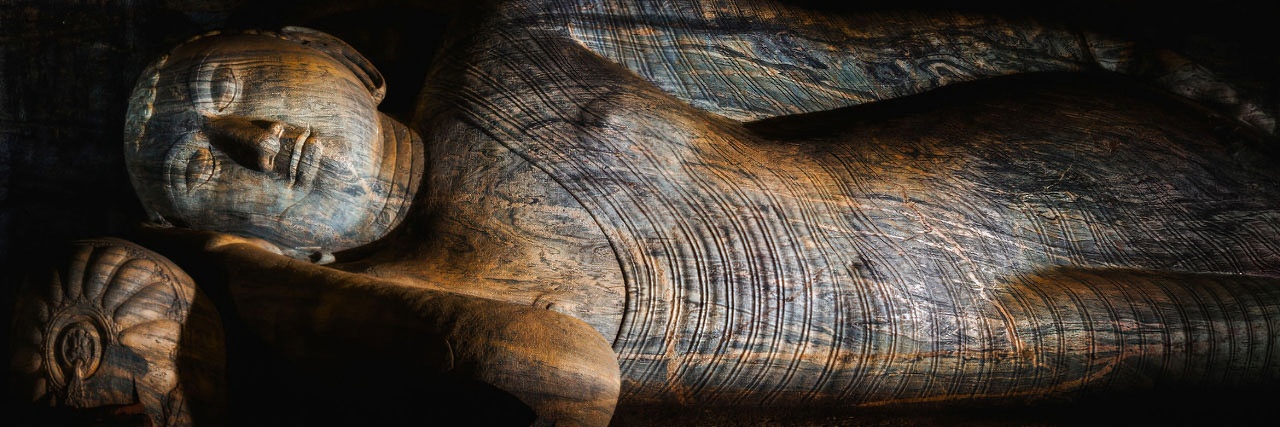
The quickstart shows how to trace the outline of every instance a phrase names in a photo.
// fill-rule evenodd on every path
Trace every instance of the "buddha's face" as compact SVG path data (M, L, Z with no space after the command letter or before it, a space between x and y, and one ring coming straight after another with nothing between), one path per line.
M297 254L344 249L370 241L369 229L387 225L388 182L384 157L396 155L394 146L387 148L374 96L350 66L328 54L296 42L265 35L249 34L217 36L191 42L173 51L154 76L154 92L146 93L148 84L140 83L130 109L130 130L126 132L126 156L136 189L148 208L168 222L181 226L263 238ZM154 98L147 111L145 100L151 94Z

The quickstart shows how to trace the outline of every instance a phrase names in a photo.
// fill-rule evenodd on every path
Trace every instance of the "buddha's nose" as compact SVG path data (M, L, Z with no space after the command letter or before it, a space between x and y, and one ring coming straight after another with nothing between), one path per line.
M251 169L269 173L275 169L275 159L282 149L280 140L286 126L283 122L232 116L216 116L207 118L204 125L204 129L214 147L228 155L233 161Z

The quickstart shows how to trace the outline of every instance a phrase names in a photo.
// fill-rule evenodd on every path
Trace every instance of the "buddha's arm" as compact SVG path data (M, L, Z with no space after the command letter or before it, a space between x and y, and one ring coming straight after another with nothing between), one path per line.
M368 378L368 385L398 393L404 383L419 384L409 390L448 388L452 384L478 382L515 397L537 415L537 422L559 425L606 425L612 414L619 387L619 371L610 344L589 325L559 313L490 300L398 284L287 258L263 241L213 233L169 230L159 232L168 251L187 264L198 263L197 280L225 282L240 318L273 349L300 366L340 375ZM338 392L350 392L352 399L368 399L369 390L335 386Z
M651 81L669 93L707 111L745 122L783 115L820 111L921 93L948 84L995 76L1044 71L1107 70L1130 74L1196 100L1269 133L1275 128L1272 114L1239 97L1231 87L1208 71L1174 54L1065 27L986 16L890 12L843 15L791 7L764 0L727 0L702 2L663 1L660 5L641 2L629 6L582 1L578 8L549 12L529 12L536 19L563 26L576 42Z

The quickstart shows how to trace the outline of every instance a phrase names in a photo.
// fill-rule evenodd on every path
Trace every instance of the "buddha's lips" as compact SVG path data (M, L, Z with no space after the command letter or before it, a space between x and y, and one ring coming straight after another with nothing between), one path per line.
M287 157L288 163L285 172L291 185L295 187L302 185L311 184L308 182L304 183L299 181L307 173L302 168L314 168L316 162L311 161L303 162L303 158L313 151L315 142L311 136L311 128L307 127L293 139ZM314 172L310 175L314 176Z
M321 159L324 152L324 145L312 136L309 136L299 143L298 154L293 156L291 160L291 168L293 175L291 181L295 187L308 188L312 186L316 178L321 165Z
M281 149L268 159L271 163L266 170L288 181L290 188L305 187L310 186L316 174L316 170L319 166L318 156L322 151L319 142L315 140L310 127L303 127L292 137L278 138L283 143L276 145Z

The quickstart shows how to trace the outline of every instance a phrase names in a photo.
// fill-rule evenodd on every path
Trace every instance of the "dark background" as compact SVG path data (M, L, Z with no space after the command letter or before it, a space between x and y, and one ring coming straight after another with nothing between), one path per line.
M355 46L384 72L390 89L382 110L406 118L454 3L471 4L478 2L382 1L110 0L0 0L0 327L0 353L8 363L9 327L14 294L21 276L67 242L83 237L114 236L129 238L143 216L122 164L122 133L127 98L137 76L149 61L191 36L222 27L273 28L283 25L304 25L334 34ZM1096 0L1024 3L1014 6L992 1L967 2L959 6L955 1L862 1L855 7L843 3L808 0L794 3L830 10L914 8L990 12L1070 22L1173 49L1209 66L1275 111L1280 88L1276 71L1280 61L1273 14L1242 4L1222 2L1128 2Z

